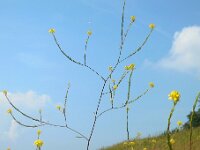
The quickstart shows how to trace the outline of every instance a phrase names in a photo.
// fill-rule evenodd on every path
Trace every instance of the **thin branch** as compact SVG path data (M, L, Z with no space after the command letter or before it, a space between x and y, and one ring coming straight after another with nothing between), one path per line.
M146 91L134 99L128 102L128 104L130 104L138 100L145 95L146 95L146 94L150 89L149 87Z
M34 118L24 113L13 104L10 100L6 94L5 96L10 105L18 112L27 118L28 118L34 121L39 122L40 122L40 119Z
M127 104L126 115L126 127L127 137L127 141L131 140L130 139L129 128L129 108Z
M151 29L149 33L143 42L139 47L126 57L121 60L120 63L121 63L127 59L131 57L140 51L144 46L147 42L149 38L153 31L153 29Z
M97 118L99 109L101 103L104 89L107 81L105 82L104 82L100 95L99 100L97 106L96 112L95 113L94 120L90 134L88 139L87 146L87 150L89 150L90 143L95 127L96 123L98 116Z
M120 84L129 72L130 71L125 71L122 75L120 79L116 85L119 86ZM110 89L108 93L108 91L103 93L103 95L110 94ZM112 92L114 91L113 89Z
M126 0L124 0L122 12L121 23L121 38L120 51L119 56L117 62L116 66L119 62L122 54L122 53L124 42L124 16L125 12Z
M79 134L81 136L85 139L88 140L88 138L79 132L74 129L73 129L70 127L65 125L61 125L50 123L47 121L40 121L39 119L35 118L32 117L26 114L16 107L10 100L6 94L5 96L6 98L9 103L17 112L21 114L25 117L29 119L40 123L44 125L47 125L57 127L66 128L70 130L75 133Z
M72 62L83 67L86 67L87 68L96 74L104 81L105 81L105 78L101 75L95 70L89 66L88 65L84 65L84 64L80 62L75 60L64 52L61 47L57 40L57 39L54 33L52 33L54 40L59 49L64 56Z
M68 83L68 88L67 89L65 98L64 103L63 113L66 126L67 126L66 112L66 107L68 95L69 90L70 86L70 83Z
M128 82L128 90L127 97L126 104L128 104L130 97L131 81L132 81L131 78L132 80L133 70L131 70L131 71Z
M22 123L16 119L14 115L11 113L10 114L13 119L14 121L15 119L15 122L22 126L30 128L36 128L44 125L45 124L32 125L27 125L23 123Z
M131 21L129 24L129 25L124 35L123 43L124 42L125 43L127 37L130 30L132 26L133 22Z
M112 76L110 76L109 83L109 90L110 96L111 104L112 108L114 104L114 93L112 92L111 85Z
M86 40L84 54L84 65L86 65L86 58L87 60L86 55L88 45L88 43L90 36L88 35Z
M129 110L128 103L130 98L130 94L131 90L130 91L131 87L131 84L133 72L133 69L132 69L129 77L128 84L128 88L127 99L125 103L127 108L126 111L126 124L127 138L128 142L130 138L129 133Z
M57 39L54 33L52 33L54 40L59 49L65 57L66 57L71 61L74 63L79 65L84 66L84 64L82 64L82 63L75 60L64 52L61 47L57 40Z
M124 37L123 33L124 34L123 32L124 28L123 30L124 26L123 28L124 24L124 14L126 2L126 0L124 0L123 8L122 13L121 29L121 41L120 52L116 63L113 69L108 76L104 81L104 82L100 95L97 106L96 110L95 115L94 121L92 127L89 138L87 145L87 150L89 150L90 143L95 127L97 119L99 108L101 103L104 90L106 84L110 77L113 73L117 67L119 63L121 57L123 46L123 35Z
M121 104L123 105L117 107L109 108L105 110L98 114L100 115L96 116L99 118L101 116L105 113L112 110L122 109L122 108L126 107L126 102L125 104ZM147 93L150 89L149 87L146 91L145 89L145 92L144 92L140 95L132 100L128 102L128 104L132 104L134 102L138 100L142 97L147 94Z

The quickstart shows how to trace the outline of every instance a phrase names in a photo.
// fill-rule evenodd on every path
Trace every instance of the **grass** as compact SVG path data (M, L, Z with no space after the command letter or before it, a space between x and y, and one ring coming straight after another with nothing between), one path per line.
M139 139L131 140L136 144L124 144L124 142L119 143L115 145L105 148L101 148L101 150L142 150L145 148L147 148L147 150L168 150L167 142L167 138L166 135L163 134L158 136L153 137L149 137L141 139ZM176 132L172 134L172 138L175 140L175 144L173 144L173 149L176 150L189 150L189 139L190 131L187 129L186 129L178 132ZM200 127L196 127L198 128L194 128L193 133L193 138L192 142L193 142L192 150L200 150ZM153 143L152 140L156 140L156 143Z

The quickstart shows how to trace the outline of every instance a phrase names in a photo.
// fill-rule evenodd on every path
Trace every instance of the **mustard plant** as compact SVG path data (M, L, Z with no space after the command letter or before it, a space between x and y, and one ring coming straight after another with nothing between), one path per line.
M140 52L147 42L151 35L155 27L154 23L149 25L149 32L140 46L133 50L128 55L123 58L122 55L124 49L124 45L127 37L132 26L136 19L136 16L131 16L129 24L126 30L124 29L125 16L126 0L123 0L123 3L121 19L121 29L120 40L119 53L114 65L109 67L109 72L107 76L104 76L88 64L87 59L87 51L88 45L92 36L92 32L90 29L87 33L87 37L85 41L85 47L83 57L83 62L75 59L66 53L62 48L56 36L56 30L53 28L49 29L49 32L52 36L55 43L59 50L64 56L70 62L87 69L93 73L97 75L102 82L102 87L100 91L95 112L94 111L94 116L90 131L88 136L73 128L69 124L67 120L67 114L66 110L68 98L69 88L70 90L70 84L68 84L64 101L63 105L57 105L56 108L63 116L65 122L62 124L51 123L50 121L44 121L42 114L42 110L39 110L39 117L34 117L26 113L21 110L16 106L14 104L9 98L8 92L5 90L3 92L8 102L12 108L7 111L15 121L22 126L32 128L36 128L47 125L49 126L58 127L69 130L77 135L77 137L85 140L87 144L86 149L89 150L91 141L94 133L98 118L107 112L119 109L126 108L126 122L127 140L131 139L130 138L129 131L129 105L138 100L148 92L154 85L151 81L150 86L141 94L135 98L131 98L131 81L134 69L136 65L132 64L125 66L124 71L119 80L113 79L113 75L120 64L124 62L133 56ZM122 105L116 106L115 101L114 102L116 92L118 92L118 88L127 76L129 74L128 84L128 88L127 97L125 101ZM110 108L108 108L100 112L100 107L102 103L102 100L105 95L109 95L110 97L111 104ZM13 113L12 109L18 113L30 120L34 121L35 124L26 124L18 120ZM41 130L38 134L38 139L34 143L38 150L42 150L41 149L43 142L40 138ZM133 146L135 143L130 144ZM105 90L108 88L108 91Z
M194 117L195 110L197 103L200 99L200 92L198 93L193 105L191 117L190 115L190 133L189 137L190 143L190 150L192 150L192 140L193 128L192 124L193 120L193 115Z
M175 109L175 107L179 101L180 97L180 93L179 92L174 90L175 91L173 91L168 95L169 99L173 101L173 106L170 112L170 114L168 118L167 134L167 141L169 149L171 150L173 149L172 146L175 142L176 141L172 138L171 137L170 131L171 119Z
M42 131L41 130L37 130L37 140L34 141L34 145L36 146L36 150L41 150L41 149L44 144L43 140L40 139L40 136Z

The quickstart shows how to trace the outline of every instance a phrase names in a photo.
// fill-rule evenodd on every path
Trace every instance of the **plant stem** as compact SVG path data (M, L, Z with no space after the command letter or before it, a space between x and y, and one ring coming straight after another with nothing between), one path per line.
M190 137L189 135L190 141L190 150L192 150L192 141L193 127L192 126L193 118L195 111L196 106L198 101L200 98L200 91L197 96L193 105L192 113L190 119Z
M170 142L171 137L170 134L170 128L171 122L171 118L175 109L175 107L177 103L174 102L173 106L170 113L168 120L167 133L167 139L169 150L172 150L172 144Z

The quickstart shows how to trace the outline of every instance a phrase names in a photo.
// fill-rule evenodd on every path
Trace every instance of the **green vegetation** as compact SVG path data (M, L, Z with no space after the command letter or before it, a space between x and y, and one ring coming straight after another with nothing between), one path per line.
M200 107L198 110L194 112L192 126L195 127L199 127L200 125ZM190 126L190 122L189 121L184 124L184 128L189 128ZM187 115L188 120L191 118L192 112L189 112L191 113Z
M100 149L103 150L144 150L146 147L146 150L167 150L169 149L167 143L166 135L164 134L161 135L153 137L148 137L143 139L139 139L133 140L128 144L125 142L120 143L112 146L110 147ZM175 142L173 145L173 149L176 150L188 150L189 148L189 140L190 130L186 129L185 129L179 132L175 132L171 135L175 141ZM195 150L199 150L200 148L200 127L198 127L193 129L193 144L192 149Z

